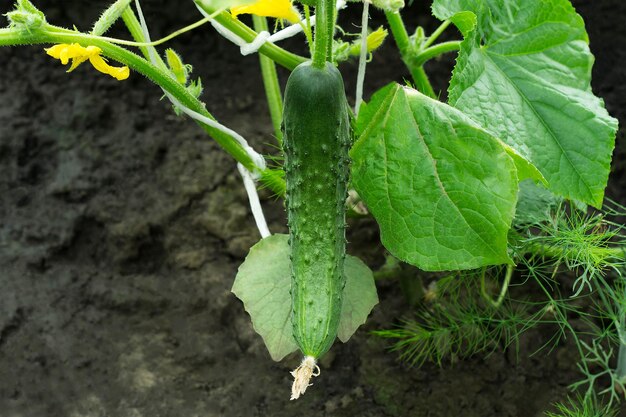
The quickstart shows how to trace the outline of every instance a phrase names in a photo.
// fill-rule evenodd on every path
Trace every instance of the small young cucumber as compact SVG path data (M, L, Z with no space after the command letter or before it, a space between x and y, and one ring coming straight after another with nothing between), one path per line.
M302 353L308 357L318 358L330 349L337 335L342 303L342 295L345 284L344 270L345 246L345 206L349 165L348 150L351 136L350 115L340 71L328 62L324 68L318 68L306 61L294 69L288 80L284 96L283 126L286 182L287 186L286 200L290 235L292 279L292 320L294 337Z

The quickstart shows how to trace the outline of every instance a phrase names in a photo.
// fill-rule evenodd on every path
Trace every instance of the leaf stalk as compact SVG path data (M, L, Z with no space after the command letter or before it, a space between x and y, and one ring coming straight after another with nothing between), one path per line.
M385 12L385 15L389 24L390 28L404 62L411 74L416 87L422 93L432 98L436 98L436 95L423 66L416 65L412 62L411 57L413 53L409 36L401 16L396 12Z

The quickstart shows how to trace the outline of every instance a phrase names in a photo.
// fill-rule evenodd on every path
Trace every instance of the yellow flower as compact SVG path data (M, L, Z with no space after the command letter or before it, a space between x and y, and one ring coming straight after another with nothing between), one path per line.
M71 58L72 63L67 72L71 72L82 63L88 59L95 69L101 72L109 75L121 81L129 77L130 72L128 66L118 67L110 66L101 55L102 51L99 47L91 46L83 47L77 43L71 44L58 44L46 49L47 54L56 59L59 59L63 65L67 64Z
M367 48L367 52L370 53L380 47L388 34L387 30L380 26L376 31L374 31L367 35L366 42ZM360 38L353 42L349 51L351 55L356 56L360 55L361 42Z
M241 14L254 14L260 16L273 17L275 18L286 19L294 24L300 21L300 16L296 8L295 8L290 0L259 0L249 5L239 6L231 8L231 14L235 17Z
M384 41L388 34L387 30L380 26L376 31L374 31L368 35L366 39L367 47L367 52L371 52L375 50L382 45L383 41Z

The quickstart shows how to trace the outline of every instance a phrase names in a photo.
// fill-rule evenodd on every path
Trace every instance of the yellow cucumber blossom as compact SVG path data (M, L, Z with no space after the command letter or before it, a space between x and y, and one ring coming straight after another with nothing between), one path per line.
M366 39L367 51L369 53L371 53L382 45L388 34L387 30L381 26L376 30L368 34ZM360 54L361 42L360 38L353 42L350 48L350 55L357 56Z
M120 81L128 78L130 73L128 66L118 67L110 66L101 55L102 51L99 47L91 46L84 47L76 43L72 44L58 44L46 49L47 54L56 59L59 59L63 65L67 64L71 58L72 63L67 72L71 72L82 63L88 60L96 70L109 75Z
M367 52L372 52L381 46L388 34L387 30L380 26L378 29L372 32L368 35L366 39L367 47Z
M300 15L290 0L259 0L249 5L237 6L230 9L234 18L241 14L253 14L259 16L272 17L282 19L286 19L292 23L296 23L300 21Z

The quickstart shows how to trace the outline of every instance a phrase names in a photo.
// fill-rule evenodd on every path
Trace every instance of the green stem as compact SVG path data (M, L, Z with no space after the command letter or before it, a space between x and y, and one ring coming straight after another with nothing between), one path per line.
M425 49L416 56L412 61L413 65L422 66L428 61L433 58L437 57L445 53L450 52L458 51L460 49L461 41L450 41L446 42L440 43Z
M590 375L588 362L584 359L586 355L581 341L577 332L570 323L566 314L552 296L551 290L549 290L544 281L535 276L535 281L539 286L546 296L546 297L554 307L552 311L556 322L565 336L565 328L571 334L577 350L580 360L578 364L581 372L585 375ZM551 278L554 278L554 276L558 270L558 263L555 267ZM578 385L576 383L571 386ZM589 387L592 389L593 385Z
M575 259L578 255L577 249L564 246L549 245L538 241L536 241L531 243L525 253L537 254L544 257L558 259ZM610 259L623 260L625 256L623 248L609 247L594 247L593 250L594 258L607 260Z
M259 58L263 81L271 118L273 125L276 138L281 146L283 141L281 128L282 116L282 97L275 64L272 60L264 55L259 54ZM253 23L255 31L259 32L268 30L267 18L253 15Z
M304 9L306 25L303 29L304 32L306 37L309 49L310 56L313 56L313 48L314 48L312 32L311 27L311 23L310 8L308 5L304 5Z
M215 16L208 16L192 24L175 31L166 36L155 41L147 42L137 42L120 39L99 35L93 35L98 37L102 40L108 41L115 44L127 46L141 47L152 46L157 46L167 42L176 37L191 31L213 20ZM121 15L127 14L128 8ZM221 10L215 13L215 15L221 13Z
M326 60L331 63L333 59L333 41L335 29L336 9L336 0L318 0L323 4L325 8L326 18L326 31L328 38L326 46Z
M400 261L396 258L391 255L387 255L385 258L385 263L377 270L373 272L374 277L376 281L382 280L393 279L398 278L402 270L402 265Z
M436 98L436 95L429 80L427 75L422 66L418 66L411 63L411 46L409 36L399 13L385 12L386 17L402 58L404 62L411 74L416 87L422 93L432 98Z
M332 0L317 0L315 33L313 61L313 66L320 68L324 68L327 61L332 61L332 41L334 33L335 21L335 2Z
M283 49L270 42L266 42L260 48L258 52L268 57L278 64L290 70L292 70L301 63L306 61L306 58L297 55ZM258 33L234 17L228 12L222 12L215 17L215 21L233 33L247 42L251 42L257 37ZM215 9L210 8L204 2L196 0L196 5L208 14L214 13Z
M187 91L184 86L175 80L168 71L161 69L135 54L121 47L88 35L50 25L46 25L36 30L32 30L30 33L16 29L0 29L0 46L11 46L35 44L81 43L88 43L101 49L104 55L123 64L127 65L135 71L143 74L177 99L182 104L195 112L211 119L215 120L202 103ZM246 150L234 139L226 133L214 127L198 122L201 127L211 136L215 139L222 148L251 172L259 172L259 169Z
M616 369L616 375L620 382L626 383L626 342L620 339L620 344L619 348L617 364ZM622 332L626 331L626 324L622 320Z
M140 22L132 9L129 7L125 9L122 15L123 20L133 39L139 42L145 41L145 39ZM150 50L154 50L158 65L161 69L165 70L168 68L160 54L156 53L154 46L140 46L139 49L147 60L151 62Z
M619 348L616 367L615 370L615 374L618 380L622 383L626 383L626 309L623 302L626 297L626 293L617 294L611 289L608 290L612 293L608 299L608 300L603 296L604 292L601 288L598 292L599 292L603 299L605 305L609 308L616 306L618 310L618 317L614 320L618 335L619 344Z
M403 57L409 50L410 46L410 42L408 32L407 32L401 17L400 14L392 12L385 12L386 17L400 53Z
M425 95L432 98L438 98L435 92L423 67L421 66L413 66L408 66L415 84L416 89Z
M450 20L446 20L431 34L433 35L429 36L422 46L423 49L425 49L432 45L451 23L451 21Z
M144 35L141 24L131 8L127 8L123 16L124 21L131 35L136 41L143 42L147 40ZM261 177L266 186L281 197L285 195L285 180L272 174L271 169L267 169L262 173ZM151 58L149 48L153 49L159 65L168 72L168 68L161 57L156 51L155 47L149 46L151 47L141 49L148 61L151 62ZM265 58L271 65L275 74L276 70L273 61L261 54L258 55L262 58ZM282 107L280 92L280 87L277 87L278 101L279 105ZM277 132L281 133L279 124ZM274 122L274 117L272 114L272 119ZM278 84L277 77L276 79L276 84ZM272 108L270 104L270 109Z
M510 264L506 266L506 272L504 280L499 294L497 299L495 300L491 297L486 288L486 269L483 269L481 275L481 293L484 299L493 307L497 309L501 306L504 300L509 287L512 276L514 270L514 266Z
M135 40L139 39L143 39L143 35L141 25L139 21L131 8L127 7L122 14L122 19L125 24L131 35ZM140 46L139 49L145 58L149 60L150 56L148 47L144 46ZM161 67L165 68L165 64L159 55Z

